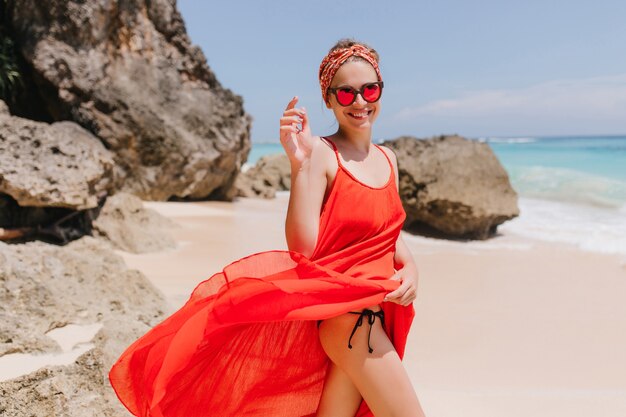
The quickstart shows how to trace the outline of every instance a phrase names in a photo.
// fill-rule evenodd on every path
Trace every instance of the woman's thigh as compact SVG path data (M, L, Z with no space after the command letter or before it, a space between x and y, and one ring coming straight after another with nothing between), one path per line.
M331 361L328 370L320 402L317 410L316 417L354 417L359 407L362 400L362 396L347 374L335 364Z
M369 354L368 345L369 324L364 316L363 325L358 328L351 341L352 349L348 349L348 340L358 316L351 314L344 315L322 321L319 331L321 344L332 362L347 375L349 379L365 400L369 407L376 416L395 417L423 417L424 415L407 373L391 342L387 336L378 317L373 323L371 333L370 344L374 351ZM375 311L380 310L379 305L369 308Z

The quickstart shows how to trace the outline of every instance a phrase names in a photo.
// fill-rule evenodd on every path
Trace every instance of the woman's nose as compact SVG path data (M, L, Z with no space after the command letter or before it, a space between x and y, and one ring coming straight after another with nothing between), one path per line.
M362 96L362 94L358 92L354 103L352 104L364 105L368 104L367 103Z

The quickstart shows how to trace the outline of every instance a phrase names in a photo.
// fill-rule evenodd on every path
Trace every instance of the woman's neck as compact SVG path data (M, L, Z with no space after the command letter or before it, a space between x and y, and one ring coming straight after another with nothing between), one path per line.
M340 125L338 130L333 136L339 139L344 142L349 142L354 149L366 152L368 151L371 143L371 128L361 130L357 131L353 131L345 130Z

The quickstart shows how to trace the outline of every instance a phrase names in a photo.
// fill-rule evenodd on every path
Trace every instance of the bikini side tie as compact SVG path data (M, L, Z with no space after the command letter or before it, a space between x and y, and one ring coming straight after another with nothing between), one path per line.
M370 339L372 327L376 317L380 317L379 318L384 329L384 311L382 310L375 312L369 309L365 309L360 312L348 312L351 314L358 314L359 316L356 322L349 339L348 344L348 348L352 350L351 340L356 331L358 327L362 326L363 322L363 317L367 316L369 326L368 339L368 345L369 353L373 353L373 349L370 345Z

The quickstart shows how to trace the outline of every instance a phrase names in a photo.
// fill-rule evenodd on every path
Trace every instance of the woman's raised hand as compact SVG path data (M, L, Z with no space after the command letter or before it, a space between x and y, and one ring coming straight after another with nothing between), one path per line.
M304 108L295 108L298 98L296 95L288 104L280 120L280 141L283 146L292 165L300 165L310 157L314 143L314 139L311 134L308 117ZM300 123L302 128L297 128Z

